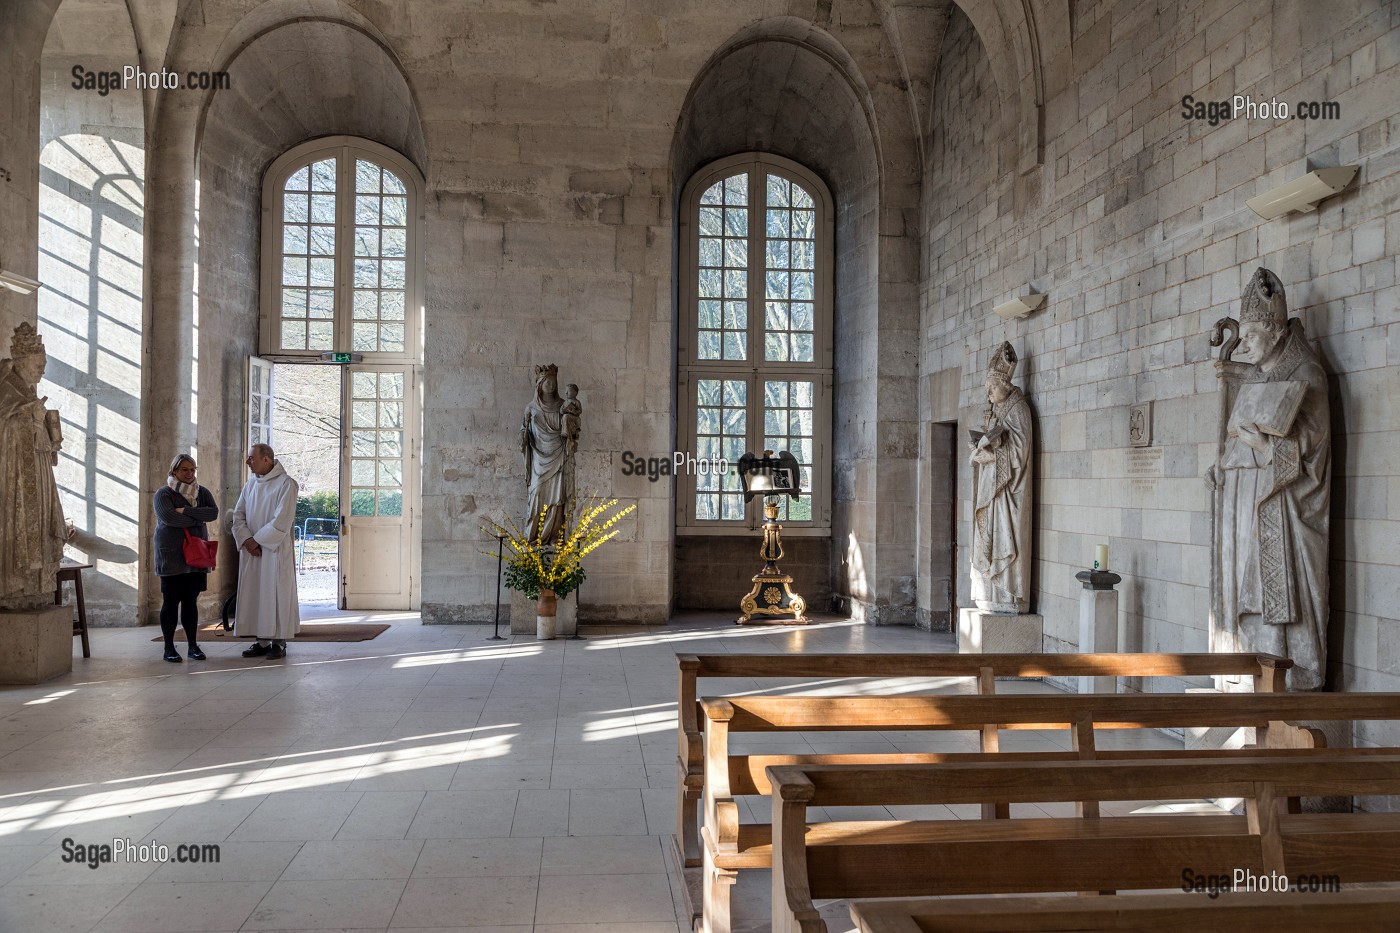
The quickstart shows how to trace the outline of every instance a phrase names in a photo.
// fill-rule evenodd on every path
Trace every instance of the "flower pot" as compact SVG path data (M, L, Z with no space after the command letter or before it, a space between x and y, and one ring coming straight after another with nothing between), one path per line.
M556 622L557 600L554 590L542 589L537 601L537 640L550 640L556 638Z

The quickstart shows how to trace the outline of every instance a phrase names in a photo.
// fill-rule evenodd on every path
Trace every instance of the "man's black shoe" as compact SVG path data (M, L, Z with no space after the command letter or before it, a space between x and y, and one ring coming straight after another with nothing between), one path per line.
M266 657L271 660L281 659L285 657L286 651L284 646L274 642L266 653Z
M242 652L242 656L250 658L258 657L262 657L269 654L270 648L260 643L256 643L251 646Z
M164 660L168 662L180 663L183 659L173 647L165 651L164 656Z
M188 657L192 660L202 661L207 659L206 656L198 646L194 645L195 646L190 646L187 652Z

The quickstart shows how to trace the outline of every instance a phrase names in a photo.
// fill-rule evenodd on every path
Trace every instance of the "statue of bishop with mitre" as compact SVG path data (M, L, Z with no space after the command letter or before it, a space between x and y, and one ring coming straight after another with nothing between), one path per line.
M1225 345L1221 361L1223 409L1227 410L1218 461L1205 476L1215 495L1212 650L1265 652L1289 658L1295 663L1288 675L1289 690L1316 690L1324 683L1329 609L1328 563L1331 441L1327 378L1322 365L1304 337L1301 322L1289 318L1284 286L1275 274L1262 267L1255 272L1242 297L1236 342ZM1219 323L1212 343L1221 343L1221 328L1236 324L1227 319ZM1227 399L1236 381L1233 402Z

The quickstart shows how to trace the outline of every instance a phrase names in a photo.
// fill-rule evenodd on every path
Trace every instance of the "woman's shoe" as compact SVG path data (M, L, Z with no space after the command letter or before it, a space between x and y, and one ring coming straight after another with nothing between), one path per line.
M165 651L164 656L164 660L168 662L179 663L183 660L178 652L173 647Z
M187 655L189 659L201 661L206 660L206 656L197 645L192 645L188 648Z

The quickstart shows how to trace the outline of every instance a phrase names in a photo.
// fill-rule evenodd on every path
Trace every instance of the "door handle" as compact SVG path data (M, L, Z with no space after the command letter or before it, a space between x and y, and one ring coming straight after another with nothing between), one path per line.
M341 536L344 536L346 532L346 519L344 515L339 516L339 532Z

